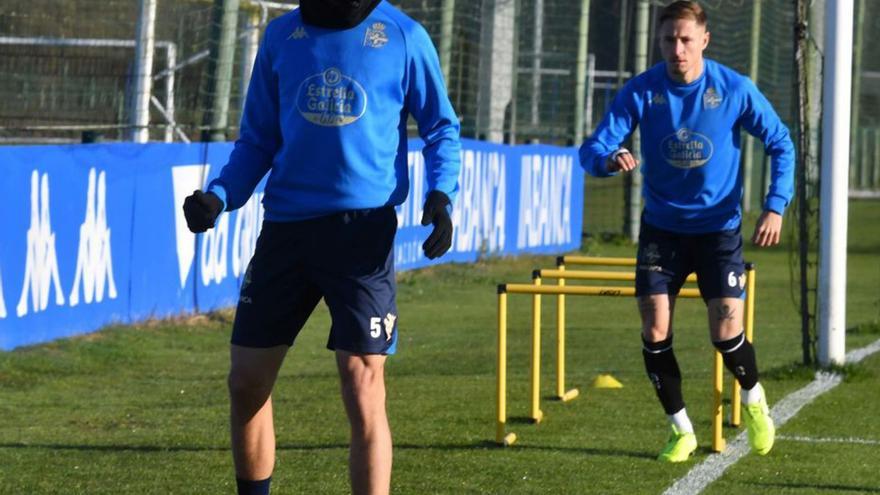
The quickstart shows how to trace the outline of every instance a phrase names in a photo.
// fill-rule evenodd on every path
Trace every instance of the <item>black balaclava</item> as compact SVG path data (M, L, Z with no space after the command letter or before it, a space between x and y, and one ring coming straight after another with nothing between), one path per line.
M301 0L300 7L304 22L315 26L332 29L346 29L356 26L368 16L381 0Z

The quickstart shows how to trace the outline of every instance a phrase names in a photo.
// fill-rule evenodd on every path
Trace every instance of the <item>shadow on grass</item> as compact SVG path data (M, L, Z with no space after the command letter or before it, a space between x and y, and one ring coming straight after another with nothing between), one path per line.
M617 449L603 449L588 447L567 447L552 445L532 445L517 443L513 446L509 447L504 447L493 441L485 440L474 444L424 445L395 445L395 449L399 448L404 449L423 450L496 450L500 451L509 450L541 451L556 452L565 452L593 456L610 456L652 460L656 458L656 454L645 452L626 451Z
M861 493L880 493L880 487L859 486L851 485L829 484L786 483L747 483L750 485L765 487L768 489L776 488L783 489L801 489L822 490L848 492Z
M588 447L569 447L553 445L531 445L518 443L511 447L503 447L492 440L483 440L473 443L422 444L400 443L395 443L394 450L430 451L463 451L496 450L502 451L507 449L516 450L533 451L566 452L594 456L611 456L653 460L657 455L645 452L637 452L614 449L604 449ZM324 448L341 448L348 449L348 445L339 445L335 446L316 446L310 447L288 446L280 446L278 450L298 450L302 449L315 450L319 447Z
M534 425L535 421L532 418L523 416L514 416L508 418L507 423L510 424L523 424Z
M173 446L151 445L103 445L69 444L33 443L22 443L0 443L0 449L32 449L67 450L89 452L138 452L142 453L187 452L222 452L231 451L230 446ZM282 444L275 448L279 451L317 451L322 450L349 449L349 444L326 444L304 445Z
M652 460L656 458L656 454L647 452L629 451L614 449L604 449L589 447L565 447L549 445L519 445L513 447L513 449L558 452L566 452L591 456L605 456L622 457Z
M173 452L228 452L232 450L227 446L172 446L150 445L98 445L76 444L38 443L18 443L0 443L0 449L23 449L64 451L102 452L168 453ZM566 447L547 445L527 445L517 444L513 449L520 450L566 452L596 456L612 456L651 459L655 458L653 454L642 452L635 452L613 449L603 449L584 447ZM484 440L475 443L445 444L413 444L401 443L393 445L395 450L454 451L505 450L494 441ZM349 444L331 444L300 445L292 444L281 444L276 447L276 451L310 451L333 450L349 450Z
M70 444L34 443L22 443L0 443L0 449L34 449L67 450L101 452L198 452L225 451L230 449L228 447L210 446L172 446L150 445L104 445Z

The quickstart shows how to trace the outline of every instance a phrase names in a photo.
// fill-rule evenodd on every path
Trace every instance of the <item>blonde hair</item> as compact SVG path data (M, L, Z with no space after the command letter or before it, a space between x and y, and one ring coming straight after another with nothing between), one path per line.
M664 7L659 17L659 24L662 25L665 21L670 20L691 19L701 26L706 26L708 19L706 14L702 7L696 1L690 0L678 0Z

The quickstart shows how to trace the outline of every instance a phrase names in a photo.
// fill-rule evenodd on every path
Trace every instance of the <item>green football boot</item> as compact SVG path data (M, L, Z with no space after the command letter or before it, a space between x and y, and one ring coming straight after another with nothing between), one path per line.
M657 460L672 463L677 463L687 461L697 448L697 441L694 433L690 432L679 432L675 426L671 424L671 431L666 445L659 455Z
M775 435L775 428L773 420L769 413L769 409L766 402L766 399L762 398L759 402L749 405L743 404L743 419L747 428L748 438L751 449L760 455L765 455L769 453L774 443Z

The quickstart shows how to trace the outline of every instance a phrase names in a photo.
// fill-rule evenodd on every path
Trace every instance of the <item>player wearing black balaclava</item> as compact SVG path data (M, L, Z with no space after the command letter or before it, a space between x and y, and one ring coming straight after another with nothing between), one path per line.
M301 7L269 22L255 61L237 141L228 162L204 191L195 191L183 204L189 230L202 233L213 227L220 213L244 207L265 176L263 229L242 284L230 341L230 435L238 495L268 495L275 464L275 439L271 395L281 365L320 300L324 299L332 321L326 346L335 353L341 385L340 390L350 425L349 474L352 494L386 495L390 492L393 449L390 425L386 414L385 363L396 352L399 332L394 264L397 217L395 207L404 203L410 190L407 123L410 115L418 124L426 173L411 178L426 183L423 212L421 224L435 226L423 245L425 258L436 259L452 247L451 202L456 199L461 165L460 125L446 90L436 50L426 29L384 0L301 0Z
M380 2L380 0L303 0L299 3L304 22L312 25L330 29L347 29L355 26L365 19Z

